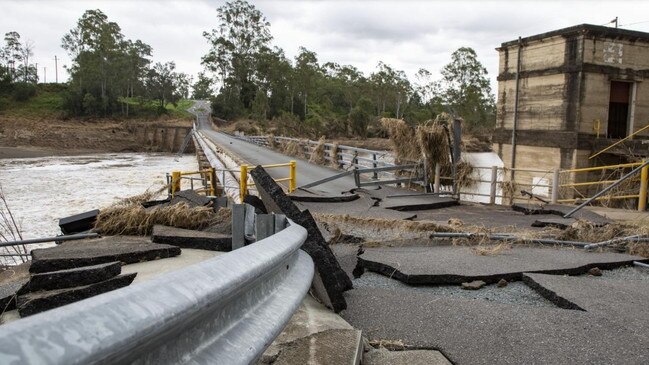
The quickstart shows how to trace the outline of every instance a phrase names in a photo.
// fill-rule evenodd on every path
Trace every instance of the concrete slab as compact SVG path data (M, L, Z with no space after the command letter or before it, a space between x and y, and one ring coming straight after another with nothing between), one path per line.
M117 261L110 263L88 266L65 270L33 274L25 288L26 291L31 292L43 290L48 290L61 289L87 285L107 280L120 274L121 270L121 263Z
M5 323L11 319L6 319L8 313L13 311L15 308L15 298L18 291L25 286L28 281L30 276L29 271L30 261L22 264L4 268L0 273L0 323Z
M358 258L358 265L365 269L382 274L411 285L461 284L468 281L481 280L487 283L495 283L502 279L509 281L522 279L523 272L578 275L584 273L591 268L610 269L622 266L632 265L633 261L647 261L644 257L615 253L602 253L588 252L583 250L539 247L524 247L516 245L512 248L491 256L476 255L470 247L450 246L369 248L365 248L365 252Z
M516 204L512 205L512 209L523 213L527 215L548 214L563 216L576 207L574 206L556 204L544 204L542 205L529 203L531 204ZM592 211L585 209L581 209L573 214L571 217L575 219L580 219L588 221L597 226L607 225L613 221L600 215Z
M180 254L180 248L170 245L150 243L146 237L140 237L113 236L89 240L70 241L55 247L43 249L36 249L31 252L33 260L29 272L36 273L68 269L117 261L125 263L132 263L176 256Z
M534 221L531 226L534 227L555 227L561 229L565 229L569 227L578 220L571 218L567 218L557 217L555 218L551 218L539 219Z
M17 301L18 311L21 317L25 317L75 302L113 290L130 285L137 274L130 274L126 275L120 275L101 282L88 285L71 288L48 291L40 291L18 296Z
M172 205L180 203L185 203L192 207L199 206L204 206L208 205L211 201L211 199L197 193L192 190L185 190L174 193L174 196L168 204Z
M258 363L266 364L273 363L285 346L301 338L305 338L318 333L330 330L353 330L353 327L343 319L320 303L311 296L307 295L282 332L278 336L264 353Z
M231 235L201 231L191 230L165 226L161 225L154 225L153 232L151 238L152 243L167 244L183 248L190 248L217 251L230 251L232 246L232 239Z
M350 329L352 330L329 330L317 333L304 338L301 338L285 346L272 364L277 365L312 364L327 365L354 365L359 364L362 356L362 350L361 331Z
M485 300L446 298L406 289L358 288L345 293L349 308L342 313L343 318L356 328L360 329L369 340L400 340L410 347L438 349L454 364L617 364L645 364L649 362L649 339L644 332L626 323L620 323L593 313L552 308L542 308L494 303Z
M400 211L406 211L429 210L444 208L457 205L459 204L457 200L451 198L425 195L419 196L408 196L387 198L381 202L380 206L386 209L390 209Z
M416 214L409 212L403 212L380 207L378 201L367 197L363 197L354 201L348 202L304 202L300 201L295 203L302 210L309 210L320 214L347 215L357 217L375 218L399 220L410 220L415 218Z
M451 198L428 195L423 195L409 196L414 193L409 190L386 186L383 186L378 189L368 189L360 188L353 191L361 196L366 196L380 201L379 206L385 209L401 211L432 210L458 205L457 201Z
M317 202L332 203L349 202L354 200L359 199L359 195L351 193L332 194L327 192L321 191L314 189L305 189L299 188L289 194L289 198L293 201L306 202Z
M0 285L0 314L6 311L10 311L16 308L16 297L18 292L28 283L29 279L24 278L6 283Z
M642 281L636 280L617 280L587 275L576 277L526 273L523 277L524 282L561 308L581 310L599 314L644 328L645 334L649 327L649 280Z
M129 264L122 266L122 274L128 274L137 273L133 283L139 283L153 278L168 272L175 271L200 262L225 254L224 252L202 250L196 249L183 249L181 255L160 260L141 262Z
M435 350L417 350L391 351L385 348L378 348L380 349L371 350L364 354L363 359L363 365L452 365L444 355Z

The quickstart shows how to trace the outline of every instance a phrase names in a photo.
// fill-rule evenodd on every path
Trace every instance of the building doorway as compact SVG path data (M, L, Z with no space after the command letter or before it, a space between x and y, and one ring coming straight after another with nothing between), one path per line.
M629 107L630 101L631 87L632 83L617 81L611 81L610 92L609 109L607 135L608 138L618 139L625 138L628 134Z

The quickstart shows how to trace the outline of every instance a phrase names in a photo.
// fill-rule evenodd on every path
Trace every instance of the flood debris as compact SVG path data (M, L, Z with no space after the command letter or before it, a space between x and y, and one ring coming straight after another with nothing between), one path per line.
M316 265L316 276L314 280L314 287L318 295L323 302L337 312L346 308L346 303L342 293L352 288L352 284L347 274L343 271L331 250L327 244L314 218L308 210L301 211L284 192L280 186L274 181L262 167L258 166L250 172L260 196L268 212L282 214L307 230L308 237L301 248L310 255Z
M81 213L59 219L59 226L62 233L68 235L68 234L79 233L88 231L92 229L100 212L100 211L96 209L90 211Z

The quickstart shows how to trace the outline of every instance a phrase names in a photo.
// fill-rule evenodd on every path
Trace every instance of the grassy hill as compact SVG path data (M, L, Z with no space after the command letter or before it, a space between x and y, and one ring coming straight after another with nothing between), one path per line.
M64 97L67 87L65 84L38 84L35 95L24 101L17 101L10 95L0 95L0 116L30 118L65 118ZM130 98L119 100L122 102L129 105L129 118L145 119L156 118L159 116L157 103L153 101ZM172 104L167 104L165 116L178 119L183 118L193 118L193 115L186 111L193 104L193 100L183 99L178 102L177 107ZM126 118L126 116L118 113L110 118Z

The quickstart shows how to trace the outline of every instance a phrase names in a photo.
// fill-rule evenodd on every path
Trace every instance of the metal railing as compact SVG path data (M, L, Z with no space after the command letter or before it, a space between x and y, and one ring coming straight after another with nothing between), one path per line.
M186 172L174 171L170 174L166 174L167 181L167 185L169 188L169 196L173 197L175 193L181 190L182 180L188 180L190 183L190 190L200 193L203 193L208 196L216 196L217 192L217 186L218 184L216 175L217 169L210 168L203 170ZM194 184L197 180L204 188L195 189ZM192 175L198 175L201 177L195 177Z
M273 179L276 182L289 182L288 191L289 193L293 192L296 188L296 161L293 160L287 163L279 164L260 165L265 169L288 167L289 169L289 176L285 178ZM240 183L240 198L242 202L244 198L248 193L250 187L255 186L254 182L250 182L248 178L248 170L255 168L257 166L244 165L240 165L240 177L239 181Z
M307 235L306 230L294 223L283 230L265 239L215 258L136 284L3 325L0 340L0 363L60 364L131 363L165 364L176 363L221 364L253 364L282 330L300 304L310 287L314 272L314 265L310 257L299 249Z

